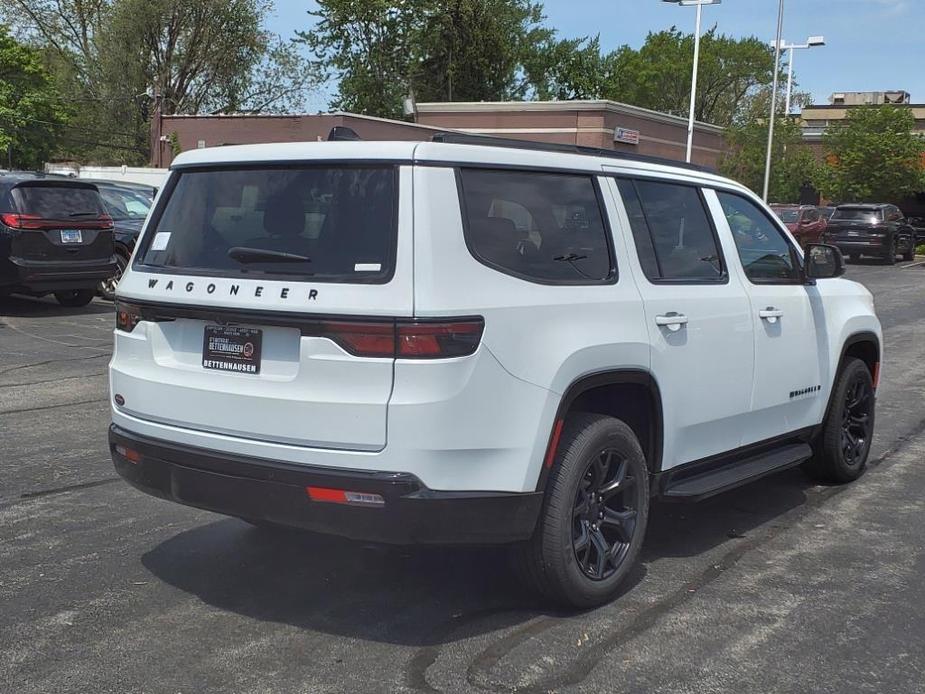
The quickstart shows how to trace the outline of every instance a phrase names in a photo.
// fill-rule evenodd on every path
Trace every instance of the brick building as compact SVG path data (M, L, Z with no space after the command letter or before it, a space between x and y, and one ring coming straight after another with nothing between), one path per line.
M426 140L439 131L454 130L546 142L586 145L682 160L686 151L687 119L611 101L554 101L536 102L424 103L417 105L416 122L397 121L341 112L322 114L266 115L261 114L167 115L155 119L152 125L152 166L168 167L176 149L180 151L221 145L324 140L333 126L347 126L367 140ZM693 161L715 167L724 147L722 127L698 122L695 127Z

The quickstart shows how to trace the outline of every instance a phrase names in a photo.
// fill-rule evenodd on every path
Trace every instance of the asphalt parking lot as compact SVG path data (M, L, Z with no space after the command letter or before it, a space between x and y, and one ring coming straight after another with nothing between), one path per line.
M583 613L547 612L520 589L499 549L414 549L373 547L298 533L269 534L234 520L157 500L133 490L116 477L107 453L108 408L106 374L113 320L111 304L96 301L83 310L61 309L52 300L0 299L0 687L1 692L508 692L580 691L585 692L925 692L925 408L925 266L886 267L873 262L849 266L849 275L874 291L885 334L885 353L871 471L848 488L815 486L794 470L698 505L656 505L641 564L620 598L606 607Z

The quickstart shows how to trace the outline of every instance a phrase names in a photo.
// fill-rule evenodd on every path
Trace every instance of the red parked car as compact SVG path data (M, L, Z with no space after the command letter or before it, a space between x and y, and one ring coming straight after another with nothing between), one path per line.
M808 243L822 243L827 225L826 217L814 206L778 205L771 205L772 209L785 224L804 249Z

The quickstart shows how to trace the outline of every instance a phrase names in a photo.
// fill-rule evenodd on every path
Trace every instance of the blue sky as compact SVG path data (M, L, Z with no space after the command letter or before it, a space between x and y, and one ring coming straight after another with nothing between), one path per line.
M914 102L925 102L925 0L785 0L784 39L789 42L804 42L809 35L825 35L826 47L796 52L795 72L800 89L811 93L816 103L826 103L832 91L854 91L904 89L910 92ZM547 24L558 30L561 38L600 34L602 46L607 50L623 44L639 47L648 32L667 28L674 24L684 31L693 32L696 11L655 0L544 0ZM720 32L739 37L753 35L768 41L774 41L778 0L723 0L722 5L704 8L704 28L717 24ZM317 5L309 0L277 0L277 8L267 28L284 36L291 36L294 30L310 28L312 19L305 12ZM308 98L308 111L326 110L328 95L333 88Z

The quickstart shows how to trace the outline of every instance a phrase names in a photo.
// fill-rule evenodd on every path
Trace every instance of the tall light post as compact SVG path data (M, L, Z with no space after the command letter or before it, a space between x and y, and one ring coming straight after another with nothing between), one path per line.
M804 44L788 44L785 42L781 42L780 51L789 51L788 56L788 81L787 85L785 114L790 115L792 92L794 52L796 50L825 46L825 41L823 36L810 36Z
M690 164L692 156L693 137L695 118L695 108L697 87L702 10L703 5L716 5L721 4L721 0L664 0L662 1L683 6L696 6L695 38L689 115L686 154L686 161Z
M763 188L763 200L767 203L768 197L773 140L776 111L776 106L778 82L778 77L780 66L781 42L784 8L784 0L779 0L776 36L774 44L775 50L775 56L773 76L768 137Z

